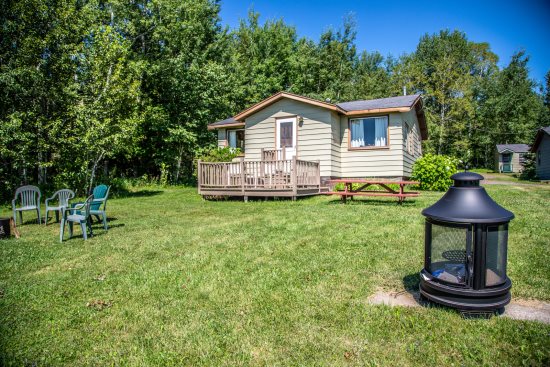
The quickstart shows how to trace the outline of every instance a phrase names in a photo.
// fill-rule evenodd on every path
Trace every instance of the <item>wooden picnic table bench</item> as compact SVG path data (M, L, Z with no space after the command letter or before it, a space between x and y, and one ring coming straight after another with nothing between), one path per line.
M337 179L328 181L331 188L328 192L324 192L324 194L331 195L340 195L344 204L349 196L352 200L354 196L376 196L397 197L400 205L408 197L415 197L419 196L419 192L407 192L404 190L406 185L416 185L420 182L412 181L396 181L388 180L366 179ZM366 190L373 185L378 185L386 191L376 190ZM334 190L334 187L340 183L344 184L344 190ZM399 185L399 191L394 190L389 186L390 184ZM359 184L359 188L353 189L353 184Z

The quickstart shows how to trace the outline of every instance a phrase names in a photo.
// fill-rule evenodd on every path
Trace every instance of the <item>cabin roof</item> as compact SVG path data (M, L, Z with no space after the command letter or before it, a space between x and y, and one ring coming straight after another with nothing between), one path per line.
M360 100L340 103L336 105L346 111L355 111L368 110L379 109L396 108L405 107L410 109L417 101L420 95L416 94L414 95L410 95L393 97L376 99L366 100Z
M535 139L533 144L531 147L530 151L532 152L536 152L542 139L545 134L548 135L550 135L550 126L549 126L539 129L535 137Z
M529 152L530 147L526 144L497 144L496 146L498 153L508 152L521 153Z
M208 126L208 130L225 127L233 127L244 126L244 122L236 121L233 117L229 117L229 118L211 123Z

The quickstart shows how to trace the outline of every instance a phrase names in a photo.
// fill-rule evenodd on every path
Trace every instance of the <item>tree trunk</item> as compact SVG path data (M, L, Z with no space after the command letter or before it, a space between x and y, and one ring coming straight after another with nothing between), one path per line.
M438 154L442 154L442 148L444 141L445 120L445 106L446 105L442 104L440 114L440 121L441 119L439 135L438 148Z
M91 169L90 179L88 191L88 195L90 195L92 191L94 179L95 179L95 173L97 169L98 164L100 163L103 158L104 154L104 152L101 152L97 158L96 160L95 158L93 165Z
M183 146L180 146L179 150L178 148L178 155L176 163L175 181L176 185L179 181L179 178L181 169L182 159L184 149Z

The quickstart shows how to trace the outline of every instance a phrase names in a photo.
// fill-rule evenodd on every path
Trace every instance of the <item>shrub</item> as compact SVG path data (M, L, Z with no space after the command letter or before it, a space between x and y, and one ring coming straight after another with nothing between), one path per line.
M229 162L241 154L240 149L236 148L226 147L221 148L214 148L206 149L202 151L197 154L197 159L206 162Z
M520 179L525 180L535 180L536 178L536 169L535 154L531 153L526 153L524 157L523 165L523 169L520 175L519 176Z
M420 182L420 189L434 191L443 191L448 189L453 183L450 177L457 172L457 167L459 162L456 158L448 156L431 154L427 154L416 161L413 167L412 179Z
M234 158L238 157L241 153L240 149L236 148L226 147L221 148L218 147L214 148L206 148L198 152L195 160L193 163L193 176L195 180L197 178L198 168L198 160L201 160L203 162L231 162Z

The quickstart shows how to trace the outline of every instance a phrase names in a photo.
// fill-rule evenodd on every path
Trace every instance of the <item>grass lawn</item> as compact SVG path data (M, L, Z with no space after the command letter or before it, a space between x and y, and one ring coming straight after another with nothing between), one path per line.
M0 365L75 366L123 365L138 366L148 365L201 366L224 365L327 365L537 366L550 365L550 325L499 318L487 320L466 320L452 310L437 307L409 309L367 305L367 298L378 290L416 289L423 260L423 218L419 211L437 200L442 193L427 193L399 208L392 199L358 200L342 206L336 197L315 197L294 202L285 200L264 202L203 201L193 188L151 188L109 202L110 230L106 232L96 225L94 237L87 241L78 238L58 243L59 226L28 224L20 227L22 238L0 241ZM517 214L510 226L508 274L513 282L513 297L550 301L550 187L537 185L521 186L490 185L487 189L497 201ZM2 215L9 215L9 208L3 207Z

